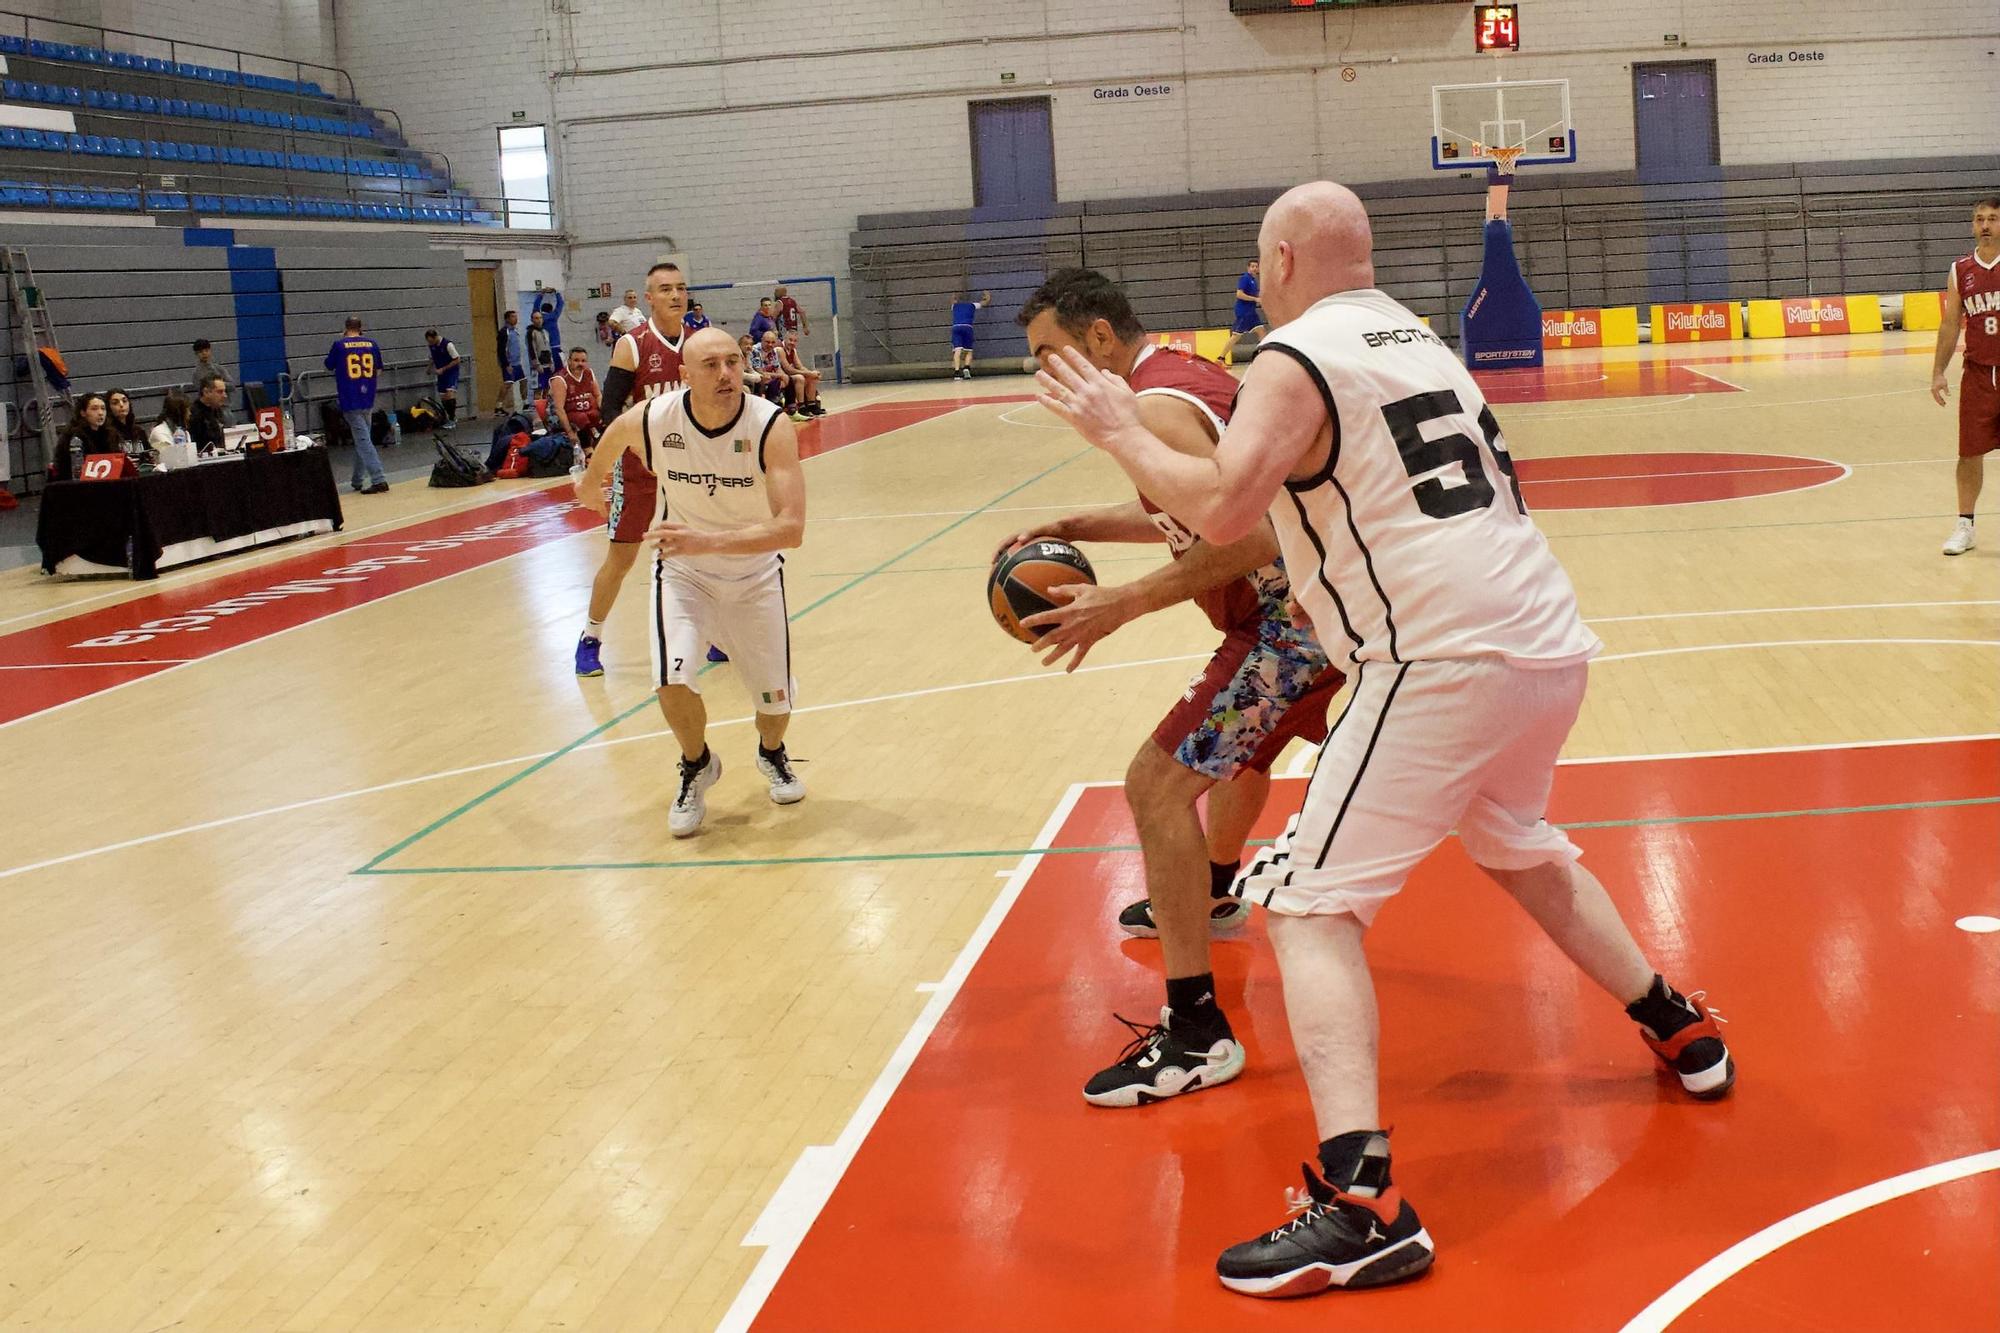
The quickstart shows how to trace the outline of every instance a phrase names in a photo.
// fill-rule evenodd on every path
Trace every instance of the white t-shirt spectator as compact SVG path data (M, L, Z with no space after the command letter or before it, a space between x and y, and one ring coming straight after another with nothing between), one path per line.
M610 323L622 334L631 332L647 321L648 316L647 312L622 304L610 311Z

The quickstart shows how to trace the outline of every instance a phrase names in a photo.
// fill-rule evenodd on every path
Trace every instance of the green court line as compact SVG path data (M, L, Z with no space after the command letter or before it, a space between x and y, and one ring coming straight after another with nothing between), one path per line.
M983 849L679 861L644 861L493 866L365 867L352 873L376 875L430 875L630 870L685 870L830 864L884 863L1057 855L1128 853L1141 851L1139 844L1106 844L1102 845ZM1718 823L2000 805L1998 796L1806 809L1571 822L1558 826L1571 831ZM1246 846L1269 846L1273 839L1251 839Z
M476 796L370 859L357 873L373 873L385 862L462 816L644 710L655 698L650 692L644 698L579 737ZM873 567L855 576L789 616L791 624L863 583L936 540L943 537L1007 499L1091 452L1087 447L1032 476Z

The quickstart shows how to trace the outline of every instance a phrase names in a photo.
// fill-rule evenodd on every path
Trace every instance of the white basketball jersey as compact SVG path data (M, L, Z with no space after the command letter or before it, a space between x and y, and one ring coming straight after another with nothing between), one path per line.
M1346 639L1353 660L1411 661L1496 656L1525 666L1560 666L1593 657L1602 645L1580 618L1573 586L1527 512L1500 429L1477 384L1453 352L1410 311L1377 289L1330 296L1268 336L1258 354L1290 354L1313 373L1337 428L1329 465L1314 476L1286 483L1271 510L1294 591L1331 653Z
M782 408L756 395L745 394L735 418L710 429L695 420L688 406L690 390L683 388L650 400L641 419L645 464L659 479L654 522L671 521L705 532L728 532L769 520L772 516L763 463L765 441ZM746 555L674 556L677 564L721 579L742 579L763 574L782 562L776 551Z

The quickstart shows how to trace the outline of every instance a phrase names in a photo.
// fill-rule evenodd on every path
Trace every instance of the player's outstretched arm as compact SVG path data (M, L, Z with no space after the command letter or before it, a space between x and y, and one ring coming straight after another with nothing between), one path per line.
M1157 543L1164 540L1164 534L1137 500L1112 507L1078 512L1013 532L999 544L994 553L996 559L1034 539L1050 539L1070 542Z
M646 541L666 556L715 554L730 555L758 554L796 548L803 540L806 512L805 488L799 459L796 429L787 417L774 418L762 446L766 487L772 512L770 519L729 532L698 531L670 521L654 525L646 534Z
M638 452L643 444L641 417L646 404L640 404L622 414L606 428L599 439L586 468L575 483L576 500L585 507L602 515L609 506L606 491L612 468L617 465L628 450Z
M1327 413L1315 383L1302 365L1288 355L1257 356L1246 375L1234 415L1211 460L1177 452L1144 427L1137 414L1137 400L1122 379L1097 370L1073 350L1067 349L1038 374L1041 403L1116 460L1140 490L1207 541L1228 545L1249 536L1284 482L1329 430Z
M1948 368L1959 341L1963 317L1963 302L1957 287L1957 272L1954 267L1951 281L1946 292L1934 358L1931 391L1934 402L1945 406L1949 398Z

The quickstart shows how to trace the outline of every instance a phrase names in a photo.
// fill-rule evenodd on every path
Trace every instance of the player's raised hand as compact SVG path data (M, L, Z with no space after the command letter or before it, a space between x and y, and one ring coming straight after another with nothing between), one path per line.
M1943 406L1948 405L1949 389L1947 378L1943 373L1933 375L1930 387L1931 396L1938 405Z
M1121 433L1140 430L1136 396L1122 378L1096 368L1075 348L1065 348L1059 353L1048 356L1036 377L1040 391L1038 401L1099 448L1109 448Z

